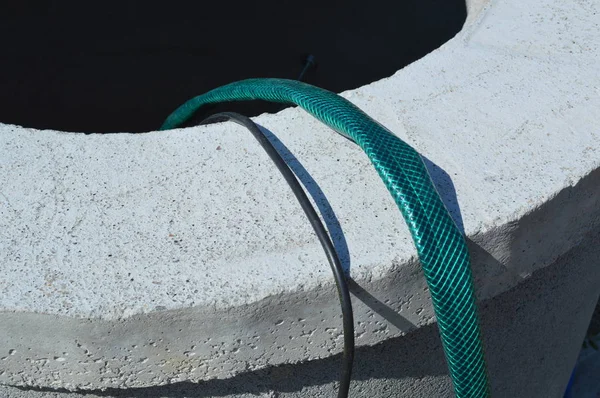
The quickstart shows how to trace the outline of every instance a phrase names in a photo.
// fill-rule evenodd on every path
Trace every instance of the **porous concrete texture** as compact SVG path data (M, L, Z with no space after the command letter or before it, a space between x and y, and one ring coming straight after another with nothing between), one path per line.
M108 390L103 396L332 396L337 377L341 344L340 314L331 275L319 245L287 187L249 134L237 125L227 124L137 135L79 135L0 124L0 261L3 271L0 277L0 384L40 388L44 391L5 388L8 394L58 394L63 389ZM524 3L508 0L469 3L470 15L464 29L448 43L389 78L342 94L423 153L442 197L466 235L471 249L493 397L560 397L565 388L600 289L597 245L600 226L600 109L598 1L564 3L554 0ZM451 396L451 392L428 294L408 231L389 194L360 150L300 110L289 109L278 114L257 117L295 169L320 208L352 277L358 351L353 396Z
M581 299L597 292L598 278L590 278L589 264L595 263L600 255L600 229L588 234L580 244L560 257L553 264L538 271L522 283L503 293L480 304L487 354L491 359L489 368L494 397L561 397L572 366L572 350L559 350L565 343L565 337L576 334L580 327L579 320L590 316L590 304ZM126 398L191 398L226 397L248 398L255 397L274 398L334 397L337 385L340 355L335 355L327 358L294 364L285 364L242 373L226 380L212 380L196 383L187 381L153 387L97 390L78 393L48 388L34 389L0 386L0 396L20 398ZM358 347L351 393L351 397L452 397L452 386L448 376L436 325L429 324L400 337L391 338L372 346ZM586 391L584 381L578 380L578 391ZM576 344L580 345L582 339L576 338ZM586 368L589 373L593 370L590 365Z

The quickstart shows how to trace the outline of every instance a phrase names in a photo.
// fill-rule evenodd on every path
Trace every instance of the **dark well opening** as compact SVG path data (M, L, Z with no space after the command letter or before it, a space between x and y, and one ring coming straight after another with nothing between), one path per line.
M430 52L451 38L461 29L466 17L465 0L337 1L317 0L219 1L135 2L108 0L97 2L64 0L59 2L39 2L20 0L0 4L0 45L2 52L0 67L0 121L36 128L86 132L145 131L156 130L168 114L187 99L223 84L250 77L275 77L296 79L302 71L306 57L312 53L317 64L305 74L303 81L337 92L358 87L388 76ZM281 109L281 105L254 102L221 105L205 110L197 118L212 112L228 110L241 112L250 116Z

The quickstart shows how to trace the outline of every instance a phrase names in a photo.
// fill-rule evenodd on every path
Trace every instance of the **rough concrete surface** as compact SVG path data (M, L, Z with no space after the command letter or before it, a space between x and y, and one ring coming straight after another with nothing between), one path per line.
M565 342L565 336L574 335L574 344L580 344L582 325L589 317L594 305L586 297L597 295L600 272L590 274L590 267L600 255L600 246L596 244L600 237L600 228L587 235L580 244L563 255L553 264L536 272L521 284L493 298L484 301L480 304L482 326L485 333L485 349L487 353L494 397L561 397L576 354ZM0 395L16 398L73 398L80 397L135 398L150 397L154 398L255 397L299 398L304 397L334 397L339 368L340 354L328 358L295 364L280 365L243 373L225 380L213 380L197 383L183 381L163 386L123 389L111 389L79 393L49 388L36 389L0 386ZM448 397L452 395L452 386L446 370L441 344L435 324L430 324L401 337L391 338L377 345L358 347L351 391L351 397ZM579 380L578 391L585 391L583 382Z
M331 276L318 243L288 189L252 138L240 127L226 124L161 133L89 136L0 125L0 342L0 384L50 389L39 391L3 387L7 394L59 394L51 389L110 389L99 396L332 396L341 346L340 316ZM469 240L483 324L483 332L494 396L559 397L565 387L598 294L597 232L600 227L600 116L598 0L565 4L556 0L523 3L510 0L470 3L471 16L462 32L437 50L388 78L343 94L422 153L442 197ZM354 280L356 332L359 349L353 396L447 396L451 394L426 286L407 229L391 198L361 151L296 108L273 115L263 115L254 119L268 130L317 203Z

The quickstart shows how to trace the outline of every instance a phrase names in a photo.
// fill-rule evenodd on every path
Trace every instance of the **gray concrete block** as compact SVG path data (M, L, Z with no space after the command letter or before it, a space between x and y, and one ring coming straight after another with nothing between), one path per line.
M287 188L253 139L240 127L227 124L144 134L80 135L0 124L0 384L48 389L39 392L3 387L6 394L58 394L57 390L92 390L99 396L209 396L329 396L333 393L341 345L341 322L332 279L318 243ZM473 2L466 27L453 40L391 77L342 94L424 154L433 179L449 209L469 239L494 396L558 397L564 388L598 294L597 235L600 224L599 68L598 1L575 6L549 0L526 4L513 1ZM295 108L254 119L285 145L278 143L321 209L330 209L323 216L354 280L358 351L354 396L447 396L451 394L426 286L405 223L362 151Z

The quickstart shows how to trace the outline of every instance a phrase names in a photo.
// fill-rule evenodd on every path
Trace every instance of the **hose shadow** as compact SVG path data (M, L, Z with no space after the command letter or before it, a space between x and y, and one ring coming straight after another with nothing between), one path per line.
M312 198L318 209L329 233L333 244L337 252L343 269L346 275L350 275L350 260L349 249L340 222L327 198L319 185L301 163L275 134L263 126L259 125L258 126L282 157L291 169Z
M362 287L354 279L348 278L349 291L359 300L373 311L399 330L404 332L409 331L415 328L415 325L404 317L397 311L384 303Z
M465 234L463 221L460 208L454 185L449 175L439 166L426 157L422 155L420 155L430 175L432 181L446 208L457 226L463 235Z

